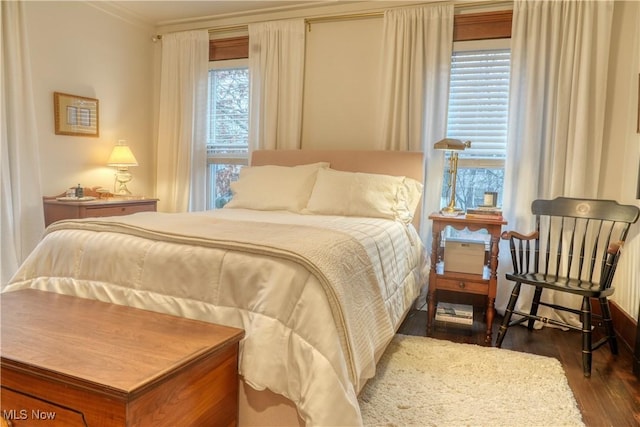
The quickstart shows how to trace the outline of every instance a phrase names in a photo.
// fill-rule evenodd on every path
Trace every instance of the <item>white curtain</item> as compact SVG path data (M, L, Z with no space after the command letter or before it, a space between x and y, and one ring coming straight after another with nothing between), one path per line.
M382 102L383 108L379 146L384 149L418 151L424 152L425 164L425 187L422 209L423 216L440 209L440 195L443 182L444 158L442 151L434 150L433 144L446 136L446 131L450 69L453 41L453 6L449 4L389 10L384 13L382 57ZM430 249L430 222L425 219L422 223L421 234Z
M301 139L305 39L305 24L303 19L286 20L249 24L250 119L249 132L249 150L260 148L265 149L300 149Z
M596 197L600 178L606 98L606 88L613 5L612 0L590 1L559 0L555 1L519 0L514 3L512 31L512 62L506 168L505 173L504 210L509 222L508 228L524 232L532 231L534 226L530 208L531 203L535 198L576 197ZM496 306L503 312L507 304L512 283L500 283ZM580 307L578 299L545 291L544 299ZM507 246L502 247L499 278L512 268ZM546 307L541 307L539 315L558 318L559 314ZM532 290L525 286L519 302L530 301ZM568 319L564 313L560 317Z
M162 41L162 56L159 119L157 151L157 195L159 199L158 210L168 212L179 212L204 210L206 205L206 183L207 155L206 151L207 127L208 72L209 36L206 30L164 34Z
M20 264L37 244L41 237L44 229L44 219L39 169L38 137L31 77L31 69L27 33L24 19L25 5L22 1L12 2L2 1L0 5L0 31L2 55L0 55L1 81L0 94L1 100L0 104L1 174L1 246L0 289L4 286L15 272Z

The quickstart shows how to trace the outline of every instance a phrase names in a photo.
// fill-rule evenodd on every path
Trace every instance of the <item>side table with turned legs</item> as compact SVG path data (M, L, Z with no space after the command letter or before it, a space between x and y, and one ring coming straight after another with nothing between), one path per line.
M502 226L508 223L501 218L468 218L464 215L452 217L443 215L439 213L433 213L428 217L433 223L432 233L431 268L429 279L428 308L427 335L431 335L433 331L433 324L437 306L438 290L475 294L486 295L487 299L486 312L486 323L485 344L492 344L492 327L495 311L495 300L497 289L497 274L499 247L499 243L501 236ZM437 274L435 266L440 256L444 255L441 244L444 230L448 226L458 230L467 229L471 231L486 230L490 236L489 259L490 275L489 279L483 279L482 274L459 273L446 271L441 274Z

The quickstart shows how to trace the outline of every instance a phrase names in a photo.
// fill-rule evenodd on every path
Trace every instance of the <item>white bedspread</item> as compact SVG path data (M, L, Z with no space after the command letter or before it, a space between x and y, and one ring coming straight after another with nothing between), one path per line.
M5 291L30 287L121 304L242 328L247 332L241 346L239 368L244 380L258 391L267 388L292 400L307 425L361 425L357 394L366 381L374 375L376 362L391 339L426 278L426 257L418 236L411 226L389 220L302 215L283 212L267 212L238 209L221 210L186 214L141 213L129 216L58 222L48 228L42 241L18 271Z

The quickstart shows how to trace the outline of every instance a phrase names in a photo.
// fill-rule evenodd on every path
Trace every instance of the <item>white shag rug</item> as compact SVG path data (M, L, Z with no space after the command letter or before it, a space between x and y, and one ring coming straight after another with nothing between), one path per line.
M384 354L378 365L376 376L367 383L360 394L359 401L365 426L520 426L536 426L584 426L580 412L561 365L557 359L491 347L455 343L447 341L415 336L396 335Z

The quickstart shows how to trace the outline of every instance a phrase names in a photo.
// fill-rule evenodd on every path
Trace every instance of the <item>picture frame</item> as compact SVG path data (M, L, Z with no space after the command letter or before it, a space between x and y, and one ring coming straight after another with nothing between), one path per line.
M98 99L91 98L58 92L54 92L54 109L55 135L87 136L90 137L99 137L99 103Z

